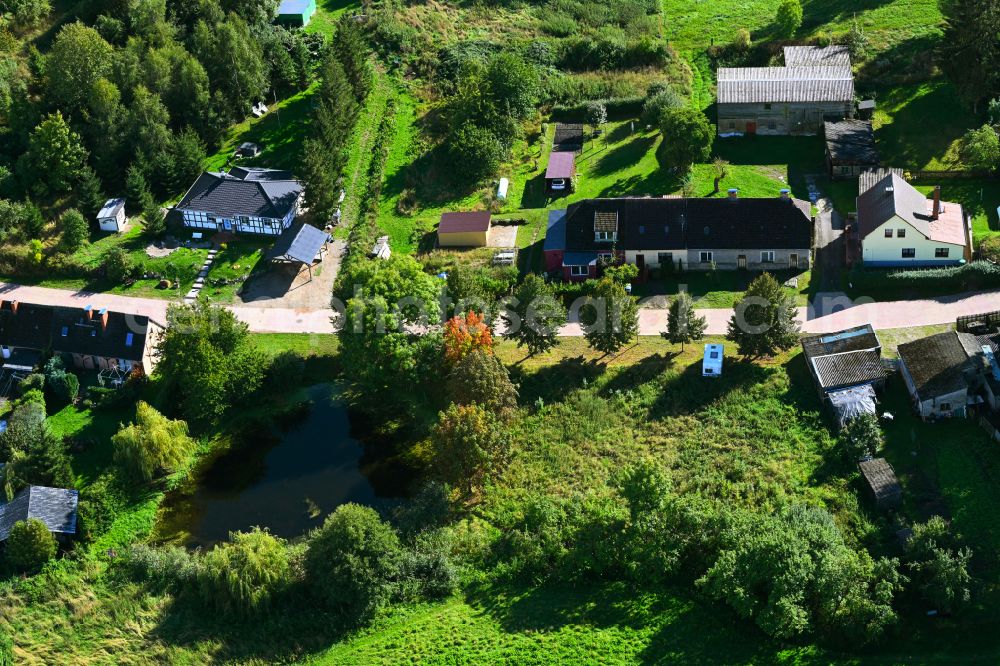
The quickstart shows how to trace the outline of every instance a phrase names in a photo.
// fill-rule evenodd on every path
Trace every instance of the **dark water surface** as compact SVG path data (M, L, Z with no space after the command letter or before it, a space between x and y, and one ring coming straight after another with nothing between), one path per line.
M201 477L197 490L185 499L186 529L190 534L188 546L206 546L227 539L230 531L244 531L254 526L267 527L272 534L287 538L296 537L319 525L328 514L341 504L352 502L377 507L384 506L388 501L379 495L397 496L406 489L385 484L385 471L365 464L363 444L352 436L348 406L338 400L336 386L322 384L307 389L312 408L307 415L284 431L254 433L247 442L215 460ZM383 478L378 493L365 473Z

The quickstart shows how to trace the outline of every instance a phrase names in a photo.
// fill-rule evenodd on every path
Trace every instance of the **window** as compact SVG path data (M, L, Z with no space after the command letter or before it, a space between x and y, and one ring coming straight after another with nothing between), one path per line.
M660 252L657 256L657 260L658 264L662 266L666 264L673 265L673 257L672 253L666 252Z
M602 261L611 261L613 258L613 253L606 252L602 252L598 254L598 259Z
M903 248L901 252L902 258L915 258L915 248Z
M942 403L940 406L940 411L951 411L951 407L950 403Z
M709 251L701 251L700 254L700 263L711 263L713 260L713 252Z
M134 335L132 332L128 332L126 336L126 343L125 341L126 346L131 347L133 344L134 339Z
M893 230L890 228L886 228L885 231L885 238L892 238L893 236Z
M850 167L844 166L842 166L840 172L843 175L849 175L850 173Z
M903 238L906 236L906 232L905 228L898 228L896 232L896 236L899 238Z
M617 232L603 231L595 231L595 241L612 242L617 241Z
M644 225L640 225L638 228L639 234L644 234L645 232L645 227Z
M68 335L68 327L64 326L61 329L61 337L67 337Z
M772 104L770 103L765 103L764 106L764 110L771 110L772 108Z
M570 272L571 276L584 276L588 275L588 266L583 266L574 265L570 267Z
M768 124L768 129L770 130L774 130L776 129L776 125L774 121L769 121Z
M948 258L949 254L950 248L935 248L935 258Z
M774 260L774 251L761 251L760 255L761 257L761 263L772 263Z

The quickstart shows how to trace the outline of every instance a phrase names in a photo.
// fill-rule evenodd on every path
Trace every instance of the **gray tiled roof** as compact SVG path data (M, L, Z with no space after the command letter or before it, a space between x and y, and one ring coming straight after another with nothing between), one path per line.
M6 540L14 524L32 517L41 520L51 532L58 533L72 534L76 532L77 512L79 494L77 490L63 489L38 486L31 486L19 492L11 502L0 505L0 541Z
M903 169L899 168L872 168L863 170L859 176L859 185L858 194L860 195L865 193L880 181L890 175L894 174L901 179L903 178Z
M927 211L928 201L926 196L921 193L895 173L890 173L857 198L857 217L860 235L863 239L887 221L897 215L905 220L924 236L930 237L930 221Z
M717 99L719 103L843 102L853 102L854 92L853 74L848 66L807 66L803 67L775 67L719 68L718 73Z
M849 50L847 46L841 45L831 45L826 47L812 46L787 46L783 48L785 67L810 66L845 66L850 67L851 63Z
M902 490L892 467L884 458L869 459L859 463L859 468L866 481L879 501L895 500L900 497Z
M901 361L912 379L917 393L921 400L925 400L955 392L967 387L966 373L974 370L976 366L971 357L981 352L981 347L974 335L952 331L942 333L899 345L897 350Z
M199 211L228 217L249 216L282 219L294 206L302 190L301 184L292 178L289 172L257 168L235 167L229 173L205 172L198 178L175 208L179 210Z
M870 122L855 120L845 120L824 123L824 134L827 150L833 162L867 165L878 165L878 155L875 142L875 136Z

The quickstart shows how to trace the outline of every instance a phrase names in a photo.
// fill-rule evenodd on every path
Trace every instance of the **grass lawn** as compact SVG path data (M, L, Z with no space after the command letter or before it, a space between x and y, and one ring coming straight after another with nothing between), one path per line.
M252 338L260 349L268 354L273 355L286 351L294 352L304 357L313 356L331 356L336 354L339 348L339 338L335 335L327 334L250 333Z
M803 0L803 24L795 38L802 39L826 33L842 33L848 31L855 17L868 36L874 49L906 48L907 44L939 34L941 17L936 0ZM773 37L773 22L780 0L724 0L692 2L688 0L663 0L665 30L667 38L680 50L702 50L714 44L723 44L732 41L735 31L741 27L750 30L754 41Z
M259 263L273 244L273 239L259 239L248 235L225 244L216 256L207 277L205 286L199 294L214 302L229 303L233 301L238 290L242 287L243 279L257 269ZM237 280L237 282L216 286L212 284L212 280Z
M689 271L679 274L665 276L659 279L654 279L644 284L634 285L633 294L641 299L649 297L664 296L673 296L683 289L692 295L697 308L732 308L741 298L752 280L758 276L760 272L740 271L718 271L714 273L701 271ZM794 277L797 281L797 286L788 290L794 293L797 305L803 306L807 305L810 294L811 271L781 271L772 273L782 283Z
M318 83L276 103L269 102L269 112L261 118L250 118L229 128L216 153L208 157L204 165L206 170L213 171L225 170L236 164L257 166L297 171L302 138L306 135L312 104L312 96L317 89ZM257 143L261 148L261 153L252 159L233 160L233 153L240 144L247 141Z
M317 5L317 10L310 21L309 25L304 28L304 32L322 34L329 39L333 38L336 27L336 22L343 13L359 8L360 4L357 0L318 0Z
M942 80L934 80L925 82L894 87L878 91L877 106L873 121L880 158L884 164L909 169L932 170L948 170L962 167L958 153L959 140L967 130L982 124L982 119L973 114L970 108L961 104L957 93L952 85Z
M88 271L96 270L101 266L104 254L113 247L122 247L141 273L161 274L174 283L174 289L158 289L159 279L138 279L132 285L114 284L103 278L90 278L86 276L31 279L20 276L0 276L0 280L24 284L63 289L84 290L150 298L173 299L183 295L192 285L207 255L207 250L179 247L166 257L151 257L145 252L149 242L142 234L142 227L137 224L122 234L94 233L91 242L79 249L74 256ZM181 238L191 235L185 232Z

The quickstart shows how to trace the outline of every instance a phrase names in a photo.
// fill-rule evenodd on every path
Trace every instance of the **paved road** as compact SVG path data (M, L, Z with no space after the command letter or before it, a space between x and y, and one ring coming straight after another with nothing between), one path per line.
M805 333L824 333L870 322L876 330L953 323L957 316L972 314L1000 309L1000 290L990 292L958 295L932 299L856 304L837 293L817 295L821 308L799 308L799 318ZM164 322L168 301L107 294L23 286L0 282L0 299L75 307L90 305L145 315L158 322ZM247 305L229 307L252 331L272 333L334 333L332 309L310 310L304 309L255 307ZM640 335L657 335L666 328L667 309L641 308L640 313ZM698 312L707 318L708 334L725 334L732 313L731 309L705 309ZM568 323L560 334L568 337L582 335L579 323Z

